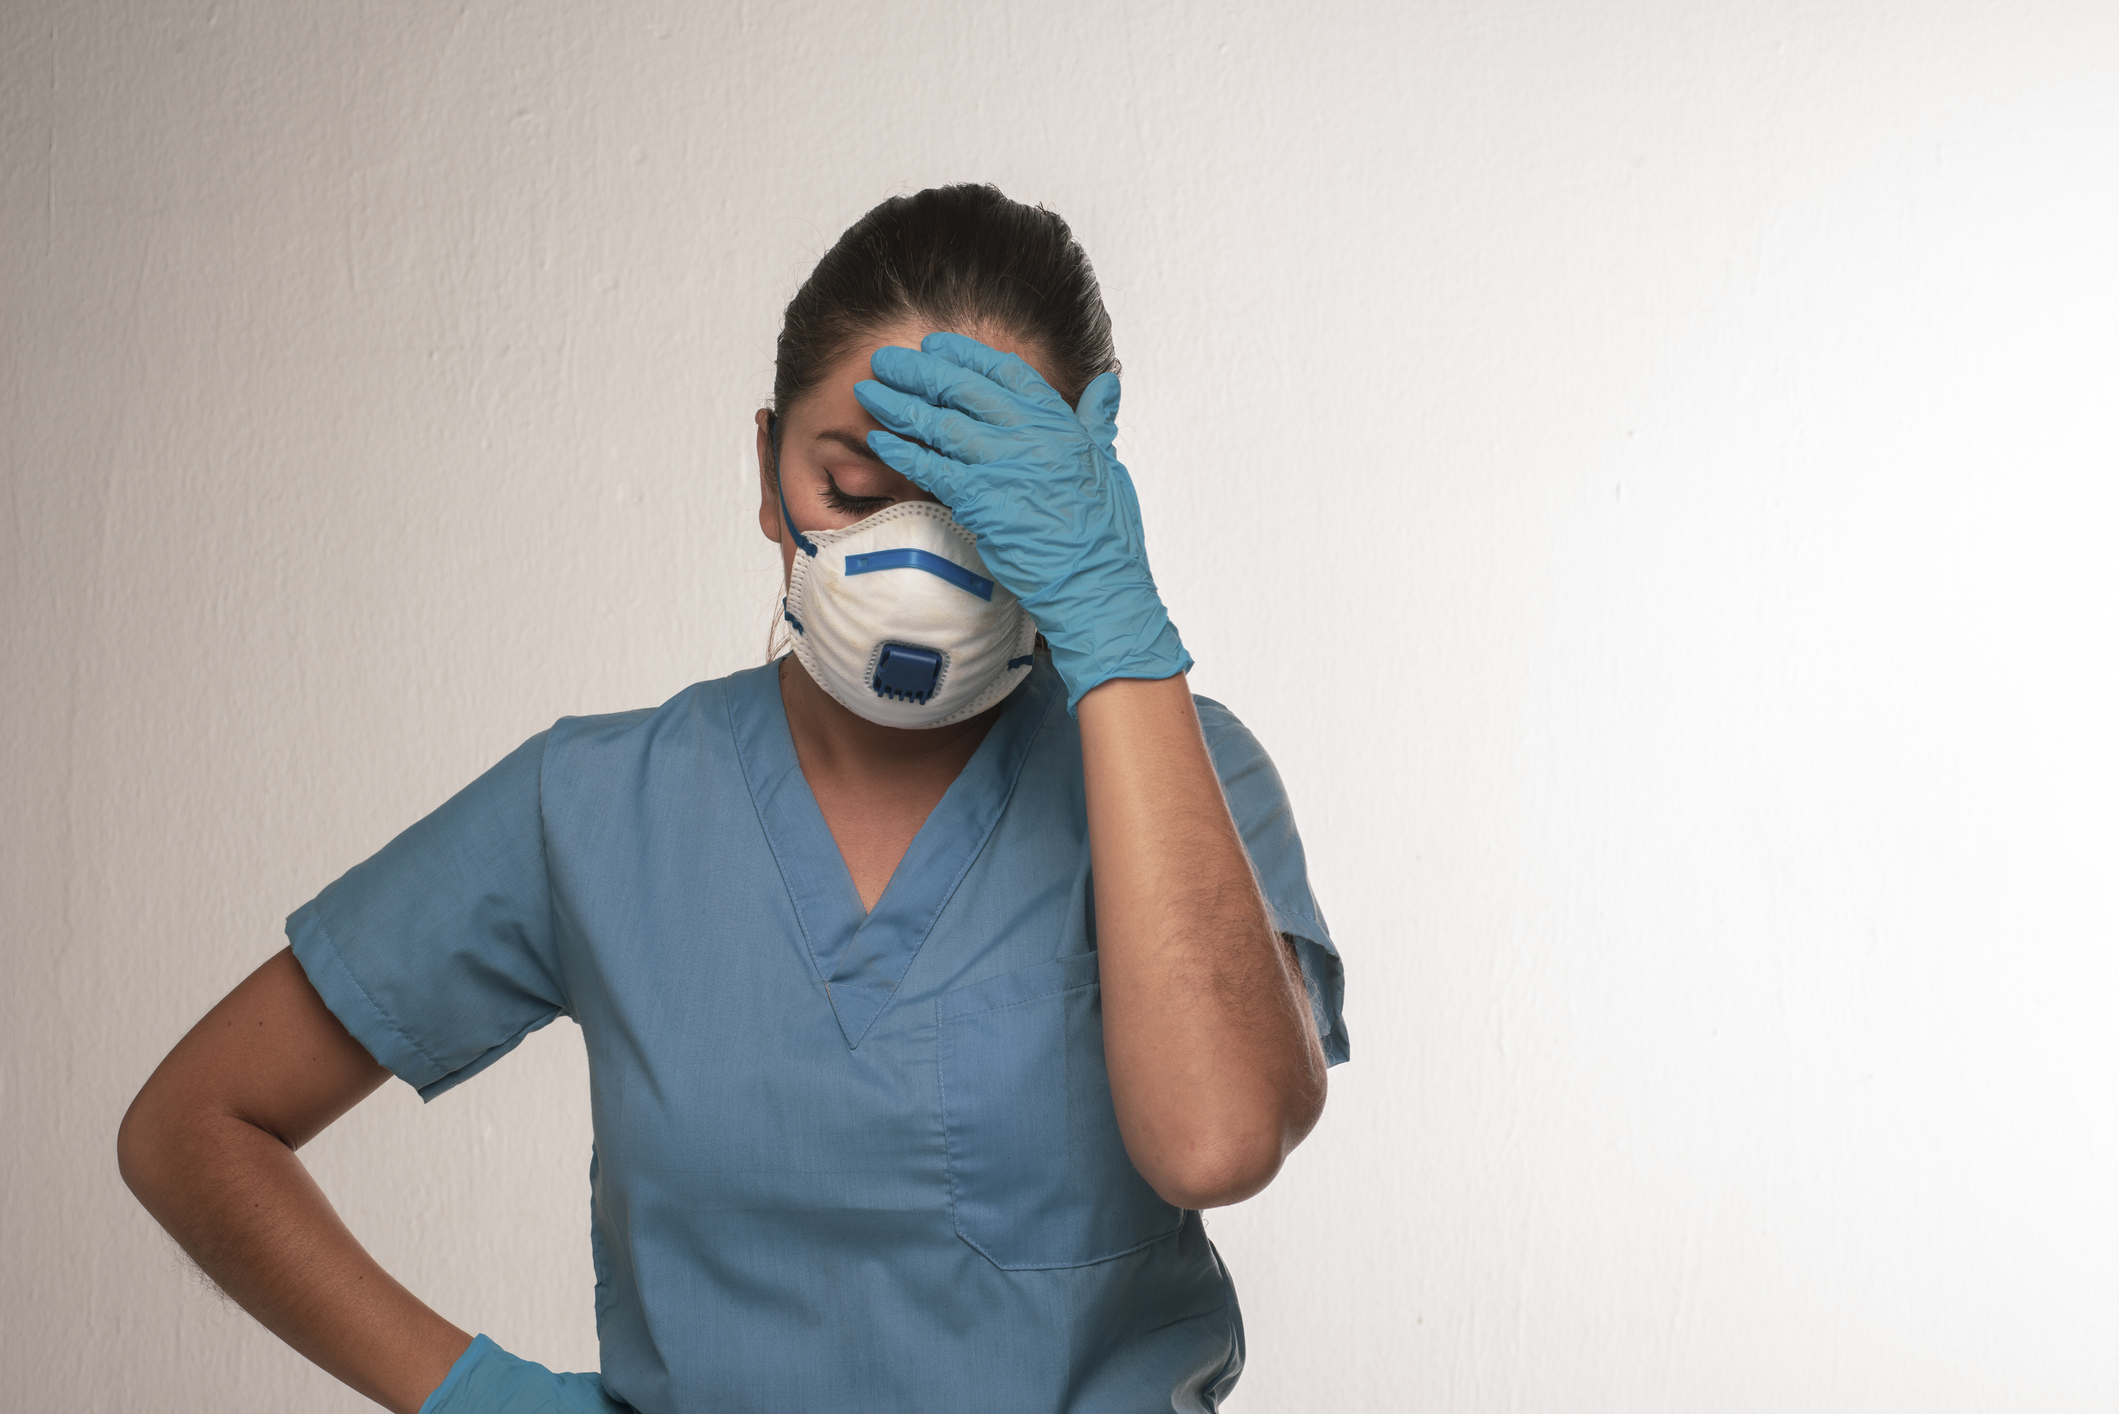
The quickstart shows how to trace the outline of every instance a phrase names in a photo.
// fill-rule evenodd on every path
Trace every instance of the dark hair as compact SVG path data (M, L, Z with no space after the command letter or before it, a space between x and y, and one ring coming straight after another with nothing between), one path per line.
M788 303L777 345L774 408L781 414L822 381L829 367L863 339L892 324L915 318L973 334L982 326L1033 344L1055 389L1072 405L1092 378L1117 368L1109 317L1087 255L1058 214L1013 201L989 184L959 184L887 199L845 231Z

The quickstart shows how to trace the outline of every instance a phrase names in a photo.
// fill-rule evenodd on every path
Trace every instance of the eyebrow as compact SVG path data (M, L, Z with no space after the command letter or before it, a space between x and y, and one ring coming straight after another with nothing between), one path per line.
M817 441L834 443L870 462L880 465L886 465L874 452L863 437L853 432L835 429L821 432L816 435Z

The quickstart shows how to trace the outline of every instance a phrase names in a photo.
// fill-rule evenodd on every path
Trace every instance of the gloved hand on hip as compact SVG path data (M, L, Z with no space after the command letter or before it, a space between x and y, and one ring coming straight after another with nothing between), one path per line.
M1073 410L1027 362L960 334L928 334L918 351L885 346L871 358L875 380L856 384L857 399L888 431L870 433L867 443L881 459L947 505L956 521L977 536L980 559L1036 620L1068 689L1070 712L1090 689L1113 678L1163 679L1192 665L1160 598L1149 569L1137 501L1128 473L1112 452L1120 384L1112 372L1093 379Z
M556 1373L537 1363L509 1354L486 1336L479 1334L420 1408L419 1414L628 1414L630 1407L605 1394L599 1374L591 1373Z

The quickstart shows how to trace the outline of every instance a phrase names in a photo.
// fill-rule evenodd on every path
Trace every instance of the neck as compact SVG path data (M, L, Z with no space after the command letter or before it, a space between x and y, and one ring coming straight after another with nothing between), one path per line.
M789 730L805 773L821 771L839 779L862 778L878 781L915 780L943 771L952 780L974 753L1007 700L969 719L941 727L913 729L885 726L857 715L823 690L791 654L780 661L779 684Z

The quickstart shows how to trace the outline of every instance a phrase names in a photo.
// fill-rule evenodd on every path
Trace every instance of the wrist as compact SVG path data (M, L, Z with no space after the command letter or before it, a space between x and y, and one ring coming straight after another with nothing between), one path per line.
M1045 632L1053 663L1068 688L1068 712L1078 715L1081 699L1104 683L1119 679L1162 680L1186 673L1195 663L1158 601L1153 618L1134 627L1132 632L1077 639Z
M486 1335L480 1334L471 1340L455 1360L442 1380L430 1393L418 1409L417 1414L443 1414L456 1394L475 1378L477 1369L489 1360L511 1358Z

